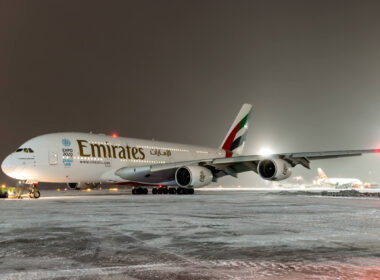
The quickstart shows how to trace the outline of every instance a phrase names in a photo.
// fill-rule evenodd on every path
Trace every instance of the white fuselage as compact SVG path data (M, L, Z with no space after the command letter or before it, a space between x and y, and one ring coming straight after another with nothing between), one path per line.
M354 178L329 178L327 179L321 179L319 180L320 184L330 186L338 187L343 188L358 187L364 184L358 179Z
M109 182L122 183L127 181L114 174L117 169L125 167L133 167L212 158L222 158L226 155L224 150L163 142L119 137L115 138L103 134L81 133L70 132L48 134L36 137L24 143L17 151L12 153L2 162L2 170L9 176L19 180L25 180L31 182L55 182L60 183L77 182L96 183Z

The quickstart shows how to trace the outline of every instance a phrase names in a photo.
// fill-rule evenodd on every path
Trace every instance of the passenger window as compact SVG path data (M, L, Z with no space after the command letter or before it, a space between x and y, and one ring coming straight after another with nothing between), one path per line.
M22 150L26 153L30 153L29 152L27 148L25 148Z
M33 153L34 151L30 148L28 148L29 153Z
M21 148L20 148L16 150L16 152L20 152L24 150Z

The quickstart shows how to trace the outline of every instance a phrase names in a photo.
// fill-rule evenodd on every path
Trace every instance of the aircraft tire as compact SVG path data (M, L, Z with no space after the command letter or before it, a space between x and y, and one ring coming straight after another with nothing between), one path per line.
M177 189L177 194L180 195L184 194L184 189L180 187L178 188Z
M162 192L164 193L162 194L168 194L168 189L166 188L164 188Z
M135 195L136 193L136 189L132 189L132 194Z
M148 194L148 189L146 188L143 189L143 193L144 195Z
M152 194L155 195L156 195L158 191L157 192L157 188L152 188Z
M188 189L188 194L192 194L190 195L194 194L194 189L192 188L193 189Z
M36 190L33 194L33 196L36 200L37 199L40 197L40 191Z
M177 191L176 188L169 188L169 194L176 194Z

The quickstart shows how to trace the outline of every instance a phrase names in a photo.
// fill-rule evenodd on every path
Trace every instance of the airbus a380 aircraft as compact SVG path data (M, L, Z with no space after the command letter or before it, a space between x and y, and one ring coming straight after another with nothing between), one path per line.
M251 155L246 156L242 155L248 128L248 122L252 105L244 104L228 132L221 146L217 149L163 142L108 136L103 134L81 133L70 132L66 133L55 133L39 136L27 141L5 159L1 166L4 173L11 177L33 185L29 196L40 197L36 186L38 182L65 183L71 188L77 188L84 184L108 183L125 184L134 184L156 186L160 185L165 186L164 193L193 194L195 188L206 186L212 182L216 182L218 178L228 175L235 177L241 172L252 171L258 174L265 180L278 181L288 178L291 174L291 168L299 164L309 169L311 160L356 156L366 153L378 152L376 149L362 150L274 154L269 156ZM147 188L139 188L138 193L147 193ZM157 188L153 188L152 193L157 192Z
M321 168L318 168L318 178L319 176L318 182L319 184L337 188L350 188L355 187L357 188L363 186L363 184L361 180L354 178L329 178Z

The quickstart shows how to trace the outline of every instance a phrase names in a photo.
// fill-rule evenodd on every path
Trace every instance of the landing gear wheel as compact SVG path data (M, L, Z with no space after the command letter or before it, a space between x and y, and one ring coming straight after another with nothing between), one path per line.
M177 192L176 188L169 188L168 192L169 190L169 194L176 194Z
M193 188L189 189L180 187L178 188L177 189L177 194L180 195L194 194L194 190Z
M40 193L37 189L36 191L34 191L33 195L35 199L39 198L40 197Z
M31 192L29 193L29 197L32 198L38 199L40 197L40 193L37 189L37 191Z
M155 195L159 192L158 191L157 188L152 188L152 194Z
M147 188L143 188L139 187L140 188L133 188L132 190L132 194L135 195L148 194L148 190Z
M29 190L29 197L32 198L38 199L40 197L40 193L36 186L34 184Z

